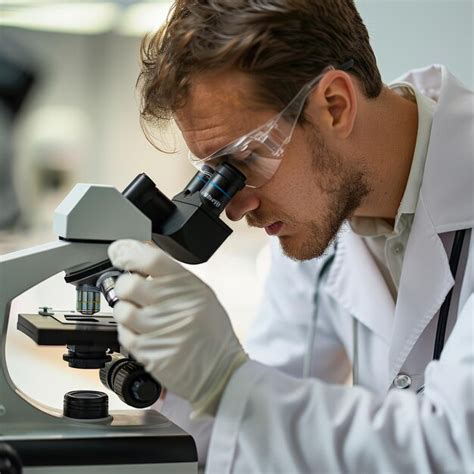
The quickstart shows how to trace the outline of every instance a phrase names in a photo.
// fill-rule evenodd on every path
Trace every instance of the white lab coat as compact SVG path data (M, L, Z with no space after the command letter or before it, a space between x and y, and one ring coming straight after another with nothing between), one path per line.
M335 258L325 279L319 287L318 312L314 309L314 295L321 261L294 262L282 256L277 243L273 246L271 267L260 312L246 345L252 360L240 367L227 386L214 422L206 470L212 474L294 472L413 473L474 471L474 231L469 244L469 255L460 292L452 301L459 308L448 328L449 337L440 361L431 361L438 311L453 283L446 249L448 232L473 227L474 219L474 94L466 89L441 65L411 72L402 78L439 102L434 117L422 186L410 236L407 244L396 305L362 238L347 230L341 234ZM354 318L357 322L359 387L339 386L348 376L352 362ZM309 330L317 313L310 377L302 378L304 358L309 346ZM411 376L412 386L404 390L394 388L392 382L401 373ZM423 394L415 393L424 385Z

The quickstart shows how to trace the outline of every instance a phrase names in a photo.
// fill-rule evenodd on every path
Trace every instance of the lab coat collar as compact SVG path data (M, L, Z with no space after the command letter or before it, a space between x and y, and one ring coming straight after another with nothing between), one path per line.
M325 284L325 288L329 295L343 307L346 311L380 337L388 344L390 343L395 305L392 297L382 275L379 271L375 262L362 238L351 231L348 225L343 227L339 234L336 254Z
M434 65L429 67L412 71L400 79L410 83L425 95L435 100L438 104L434 114L427 157L420 194L423 195L425 205L431 221L437 233L449 232L464 228L472 228L474 224L474 189L473 185L474 169L473 151L474 147L474 93L468 89L447 70L446 66Z

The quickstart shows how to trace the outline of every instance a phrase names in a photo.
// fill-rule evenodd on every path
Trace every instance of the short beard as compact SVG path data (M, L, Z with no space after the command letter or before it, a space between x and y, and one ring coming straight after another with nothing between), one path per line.
M313 157L315 174L318 178L318 186L329 198L329 205L320 217L317 222L311 222L307 225L308 235L304 242L298 244L292 241L295 236L281 237L280 244L284 253L293 260L308 260L323 255L330 245L335 239L344 221L348 219L361 204L362 200L369 194L369 188L367 184L366 176L362 169L357 169L355 165L351 165L339 154L329 150L317 129L313 129L309 136L311 151Z

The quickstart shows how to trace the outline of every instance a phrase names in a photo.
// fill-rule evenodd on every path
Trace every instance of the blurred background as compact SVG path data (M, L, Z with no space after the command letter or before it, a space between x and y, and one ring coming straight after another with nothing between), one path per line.
M53 240L52 219L54 210L76 182L110 184L121 190L139 173L146 172L170 198L180 190L195 172L185 158L185 148L179 135L173 128L161 138L177 153L167 155L159 152L146 141L138 123L138 101L135 84L139 70L138 50L141 39L146 32L155 30L165 19L171 3L167 1L110 0L96 1L0 0L0 214L0 255ZM469 88L474 86L474 3L469 0L361 0L356 3L370 33L384 81L389 82L409 69L436 63L446 64ZM74 289L63 282L61 275L57 275L16 299L12 306L8 344L8 363L12 377L20 388L44 403L61 407L64 391L83 388L104 389L99 385L97 373L68 369L61 358L64 348L41 348L15 329L17 312L37 311L39 305L67 309L74 306ZM268 240L261 231L248 229L244 223L232 223L235 232L209 263L192 269L213 287L229 313L239 337L244 338L256 310L266 261L263 249ZM112 394L111 407L120 407L121 403Z

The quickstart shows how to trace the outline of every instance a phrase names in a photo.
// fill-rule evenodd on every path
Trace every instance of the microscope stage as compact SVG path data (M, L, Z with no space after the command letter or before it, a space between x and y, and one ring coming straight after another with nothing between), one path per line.
M118 345L117 330L116 323L113 318L112 314L99 313L89 316L74 311L64 312L52 312L45 315L37 314L19 314L18 317L17 329L24 333L39 345L107 345L111 347Z

